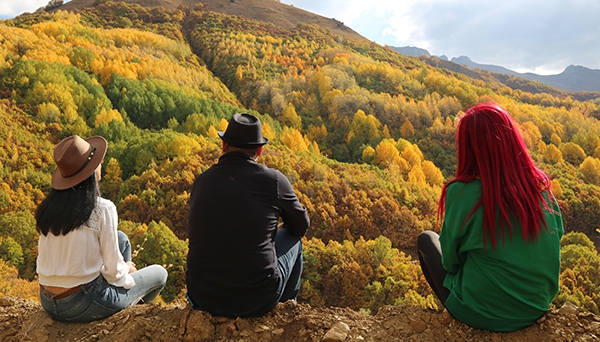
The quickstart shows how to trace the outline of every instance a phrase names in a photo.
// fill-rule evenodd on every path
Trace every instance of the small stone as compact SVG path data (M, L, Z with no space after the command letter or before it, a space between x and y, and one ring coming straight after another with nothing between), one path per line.
M2 298L0 298L0 306L5 307L13 305L13 303L10 298L4 297Z
M226 330L230 333L232 333L238 330L236 325L234 321L232 321L227 324L224 325Z
M440 315L439 320L439 322L442 324L449 324L452 320L453 319L449 312L445 311Z
M336 322L332 327L325 335L322 340L322 342L335 342L344 341L347 337L350 330L349 326L345 323L341 322Z
M257 333L268 331L271 329L269 327L265 325L262 325L258 327L254 330Z
M562 315L573 314L577 314L579 308L572 303L567 301L563 305L559 310L559 313Z
M272 334L276 335L280 335L284 333L284 329L282 328L277 328L279 329L274 329L272 332Z
M415 332L420 333L424 331L427 327L427 325L426 323L422 321L418 321L414 320L415 321L411 321L410 324L411 327Z

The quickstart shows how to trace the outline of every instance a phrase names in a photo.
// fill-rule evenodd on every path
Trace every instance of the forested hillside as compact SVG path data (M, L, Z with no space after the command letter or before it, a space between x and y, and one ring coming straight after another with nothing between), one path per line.
M172 10L108 1L96 1L97 6L74 11L39 12L0 22L0 258L0 294L36 298L35 264L37 240L33 211L50 188L53 145L70 134L105 136L109 143L101 186L103 195L117 204L121 229L129 235L135 247L135 264L163 263L169 269L169 282L161 295L167 303L182 296L187 245L185 240L189 193L194 177L214 163L220 155L219 130L224 130L232 113L248 111L262 118L264 135L271 140L259 161L282 171L291 181L301 201L307 206L312 223L305 245L305 271L300 301L316 306L342 306L374 313L381 305L403 303L433 308L439 307L412 256L417 234L426 229L438 229L437 204L442 184L454 173L454 121L463 110L481 101L495 101L512 112L537 163L553 177L552 188L564 210L566 231L577 231L564 238L562 284L557 306L568 300L597 314L600 303L600 258L594 246L600 214L600 97L582 102L564 94L513 89L491 78L472 78L396 52L363 39L354 40L315 25L300 23L293 29L237 16L207 11L202 4Z

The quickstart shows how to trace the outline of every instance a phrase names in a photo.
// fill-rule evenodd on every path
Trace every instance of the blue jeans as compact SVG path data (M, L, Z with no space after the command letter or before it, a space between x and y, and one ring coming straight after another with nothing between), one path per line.
M279 274L277 291L271 298L250 311L239 313L224 312L220 313L212 313L216 315L230 317L257 317L262 316L270 311L280 302L284 302L292 299L296 299L300 289L300 281L303 261L302 256L302 247L301 238L290 233L288 229L284 228L277 231L276 236L275 245ZM189 298L190 304L196 309L203 309L199 307L195 307Z
M135 286L130 289L115 286L108 283L102 275L99 276L76 293L61 299L53 299L54 295L42 289L40 291L40 299L43 309L55 320L70 322L88 322L103 319L131 305L141 301L148 303L156 298L165 285L168 275L166 270L161 265L150 265L131 274L135 281ZM119 230L119 248L124 257L125 261L131 261L131 246L127 236Z

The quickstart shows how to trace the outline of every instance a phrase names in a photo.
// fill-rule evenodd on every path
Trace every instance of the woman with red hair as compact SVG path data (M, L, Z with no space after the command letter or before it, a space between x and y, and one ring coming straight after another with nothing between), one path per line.
M513 331L531 325L546 312L559 289L560 255L560 240L564 232L560 209L549 189L549 177L535 166L512 118L504 109L494 104L480 104L467 110L459 120L455 137L458 163L456 177L443 186L438 213L443 220L440 236L430 230L420 233L417 243L419 258L424 275L438 298L455 318L475 328L497 331Z

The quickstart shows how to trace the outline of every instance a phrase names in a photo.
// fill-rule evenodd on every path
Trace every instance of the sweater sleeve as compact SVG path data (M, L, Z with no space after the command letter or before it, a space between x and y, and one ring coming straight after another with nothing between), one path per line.
M452 213L449 209L452 205L450 201L446 198L444 221L442 225L440 236L440 242L442 250L442 262L445 269L450 273L457 273L461 264L458 257L459 244L453 233L457 227L453 227L448 224L449 218L448 216Z
M466 223L478 197L470 191L465 183L454 183L449 186L446 194L445 211L443 223L440 236L440 241L442 252L442 262L445 269L450 273L457 273L465 262L466 254L463 250L470 226Z
M277 171L279 206L284 225L288 229L295 235L300 237L304 236L310 225L310 220L306 211L306 208L302 205L297 197L289 180L281 172Z
M100 208L101 227L100 236L100 251L103 262L101 272L104 277L110 284L128 289L133 287L136 284L133 278L129 273L129 266L124 260L119 248L117 231L118 221L116 208L112 202L107 201L107 205Z

